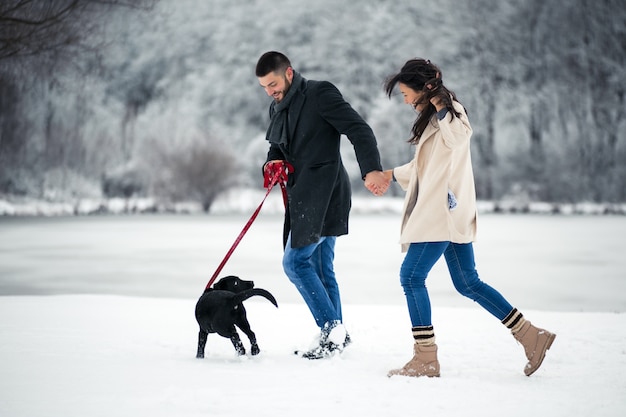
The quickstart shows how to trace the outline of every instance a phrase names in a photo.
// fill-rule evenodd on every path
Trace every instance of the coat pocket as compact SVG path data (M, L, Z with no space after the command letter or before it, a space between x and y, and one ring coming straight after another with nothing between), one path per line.
M457 200L453 192L449 189L448 192L448 207L450 211L454 210L457 208L458 204Z
M327 166L333 164L334 164L338 161L334 160L327 160L325 161L320 161L315 163L308 166L308 169L316 169Z

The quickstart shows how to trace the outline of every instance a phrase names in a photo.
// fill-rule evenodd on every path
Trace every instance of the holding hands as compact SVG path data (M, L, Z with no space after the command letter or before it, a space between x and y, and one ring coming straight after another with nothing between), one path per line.
M391 180L391 171L389 170L384 172L380 171L371 171L365 176L365 180L364 184L367 189L373 194L377 196L382 196L387 190L390 184Z

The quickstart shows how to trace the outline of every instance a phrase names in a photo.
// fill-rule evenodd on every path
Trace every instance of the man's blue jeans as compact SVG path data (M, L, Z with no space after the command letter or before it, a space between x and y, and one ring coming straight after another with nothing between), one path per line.
M410 245L400 270L400 280L406 296L412 326L432 326L430 301L425 282L428 274L436 262L443 253L454 285L459 293L475 301L497 318L502 321L513 308L501 294L489 285L481 281L475 268L474 254L472 243L462 244L447 242L423 242Z
M283 267L286 274L299 291L310 310L317 324L321 328L328 322L337 320L342 321L340 294L333 267L336 237L332 236L323 237L316 243L300 248L291 248L291 233L286 244L283 260Z

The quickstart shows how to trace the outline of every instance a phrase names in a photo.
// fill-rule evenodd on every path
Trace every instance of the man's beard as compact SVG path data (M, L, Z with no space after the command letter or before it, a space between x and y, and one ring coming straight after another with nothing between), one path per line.
M278 103L282 101L285 97L291 86L291 82L285 77L285 86L284 90L281 91L281 94L280 99L275 99L276 103Z

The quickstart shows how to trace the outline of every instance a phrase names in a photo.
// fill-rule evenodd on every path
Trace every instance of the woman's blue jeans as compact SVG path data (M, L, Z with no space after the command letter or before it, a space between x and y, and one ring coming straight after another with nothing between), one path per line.
M318 242L301 248L291 248L291 233L287 241L283 258L283 269L290 280L297 288L311 312L318 326L322 328L325 323L338 320L342 322L342 310L339 290L334 271L334 252L336 237L332 236L321 237Z
M475 266L474 255L472 243L460 244L447 242L434 242L412 243L409 248L401 267L400 274L401 283L406 297L412 326L431 326L431 304L425 282L429 272L440 257L444 255L454 286L459 293L475 301L497 318L502 321L513 308L503 296L493 288L479 279Z

